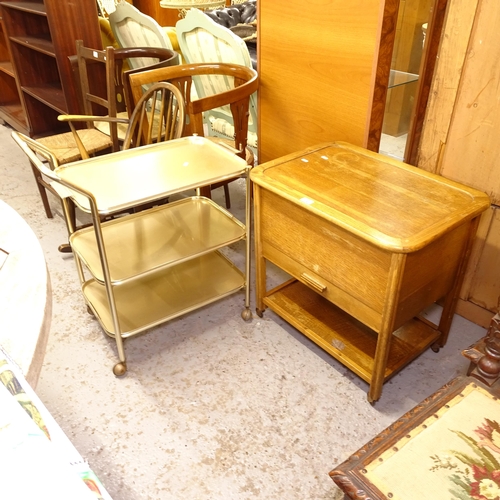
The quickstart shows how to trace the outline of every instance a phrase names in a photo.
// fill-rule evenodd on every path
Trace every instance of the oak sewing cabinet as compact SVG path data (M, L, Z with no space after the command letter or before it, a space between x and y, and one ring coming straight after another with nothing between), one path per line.
M369 384L368 399L372 404L381 397L383 383L429 347L436 351L446 343L465 267L481 213L489 207L489 199L486 194L395 160L343 142L334 142L311 147L255 167L250 174L254 185L256 255L256 308L259 316L268 307L308 337ZM290 279L269 290L266 281L266 261L273 263L290 275ZM420 314L437 300L442 300L443 310L438 324L433 324Z

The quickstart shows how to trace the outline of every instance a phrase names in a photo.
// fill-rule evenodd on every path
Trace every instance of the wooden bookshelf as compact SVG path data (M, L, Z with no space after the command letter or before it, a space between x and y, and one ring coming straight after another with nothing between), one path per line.
M1 73L0 88L0 116L17 130L26 131L33 137L48 135L66 130L67 126L56 119L60 113L80 113L79 98L71 64L69 57L76 53L75 41L81 38L87 46L98 48L102 47L96 4L93 0L81 0L77 2L61 2L57 0L19 1L0 2L3 38L0 44Z

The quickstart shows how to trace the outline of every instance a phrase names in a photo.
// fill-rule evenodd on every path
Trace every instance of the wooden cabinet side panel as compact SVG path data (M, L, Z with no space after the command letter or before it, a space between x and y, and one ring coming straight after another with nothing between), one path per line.
M286 10L279 2L260 2L258 10L259 39L258 44L258 65L260 77L259 100L259 162L264 162L318 143L335 140L343 140L363 146L366 140L376 61L378 50L381 11L380 2L375 0L349 2L323 0L316 2L314 8L304 8L303 2L289 0Z
M401 285L398 308L395 323L395 329L400 326L427 307L447 294L453 287L463 254L463 250L469 234L469 223L465 223L444 235L419 251L408 254L405 269L405 273Z
M416 165L430 172L439 173L439 164L442 151L442 146L446 143L463 67L465 62L466 54L477 6L479 0L449 0L447 14L437 61L424 122L421 134L421 140L417 157Z

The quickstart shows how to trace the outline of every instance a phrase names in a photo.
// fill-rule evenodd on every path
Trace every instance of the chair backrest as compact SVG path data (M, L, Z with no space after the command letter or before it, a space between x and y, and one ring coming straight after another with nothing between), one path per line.
M215 22L208 16L198 9L190 9L184 19L179 20L176 25L176 30L180 48L186 63L225 63L236 64L252 68L252 63L248 49L244 41L229 29ZM203 97L229 89L230 85L225 78L217 75L209 75L202 78L197 76L194 80L195 88L199 97ZM205 117L212 135L228 136L223 132L223 128L228 126L223 122L228 122L231 129L231 114L228 107L223 107L212 111ZM257 147L257 102L256 93L250 97L249 116L249 146Z
M121 114L131 116L133 109L133 103L131 106L130 91L127 86L128 80L123 77L127 62L129 67L131 61L152 61L162 65L178 64L180 56L174 51L166 48L144 47L139 47L116 49L110 46L103 50L85 47L81 40L76 40L76 56L77 72L81 94L81 105L83 114L91 116L103 116L116 117ZM126 125L106 122L92 123L88 126L94 126L111 137L114 152L119 150L119 142L124 138L126 131Z
M116 4L116 9L109 14L109 20L112 32L119 46L123 48L136 47L158 47L173 50L170 40L156 20L151 17L144 14L134 6L124 1ZM130 62L130 68L145 67L158 61L145 60L135 60Z
M165 48L153 47L132 47L115 49L114 48L115 70L113 75L116 89L115 93L118 99L123 98L130 117L134 109L134 104L131 98L131 93L128 85L129 81L125 76L125 71L134 66L137 71L142 70L147 67L152 69L158 67L164 67L178 65L180 61L179 54L173 50ZM141 66L138 64L147 61L152 63L147 66ZM128 68L124 65L126 60L128 64Z
M123 149L180 138L184 131L186 116L185 102L182 94L178 87L166 82L161 82L152 85L139 99L132 114L123 145Z
M250 96L256 92L259 83L257 73L254 69L236 64L214 63L202 63L198 64L188 64L136 72L130 74L126 73L134 102L138 102L142 95L144 85L165 81L173 84L181 91L186 103L187 116L189 121L185 129L185 134L197 134L204 137L203 114L214 109L224 106L228 106L234 129L234 140L235 148L241 157L245 159L245 150L247 143L249 107ZM192 87L194 77L217 76L226 80L227 84L221 92L215 92L200 98L192 99Z

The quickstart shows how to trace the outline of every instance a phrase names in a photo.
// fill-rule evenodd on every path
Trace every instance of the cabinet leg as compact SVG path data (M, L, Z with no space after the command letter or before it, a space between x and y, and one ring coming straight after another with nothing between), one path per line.
M446 343L451 326L459 296L460 291L464 278L467 265L469 259L480 218L480 216L478 216L470 222L468 230L468 237L462 252L462 257L456 276L455 281L452 288L445 297L445 299L442 313L438 328L441 333L441 338L434 344L442 348Z
M378 334L369 392L368 393L368 401L373 404L380 398L384 381L386 368L392 337L394 322L396 305L398 302L398 295L403 274L403 271L406 260L406 254L398 254L396 253L391 256L391 268L389 272L384 311L382 315L381 327Z

